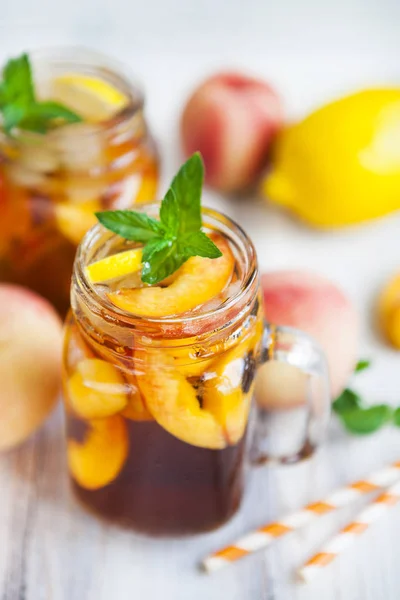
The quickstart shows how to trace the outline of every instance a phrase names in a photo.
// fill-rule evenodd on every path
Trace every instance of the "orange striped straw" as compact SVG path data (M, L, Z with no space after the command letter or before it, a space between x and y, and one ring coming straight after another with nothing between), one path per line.
M301 510L291 514L281 520L263 526L239 539L231 545L211 554L203 560L202 565L207 572L214 572L238 560L270 545L274 540L303 527L323 515L341 508L351 503L362 496L394 484L400 477L400 461L375 472L369 477L350 484L330 494L326 499L310 504Z
M388 509L400 502L400 482L388 488L386 492L381 495L362 511L354 521L349 524L305 564L298 571L299 578L304 582L308 582L316 576L325 567L334 561L336 557L340 554L360 536L373 523L386 513Z

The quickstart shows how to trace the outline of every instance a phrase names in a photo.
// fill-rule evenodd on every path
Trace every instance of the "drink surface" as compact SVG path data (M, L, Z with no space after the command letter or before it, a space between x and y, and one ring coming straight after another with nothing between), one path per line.
M215 260L193 256L169 278L154 286L143 285L138 271L121 274L121 262L114 258L111 262L115 278L110 277L110 263L102 261L140 250L139 245L112 237L93 254L86 271L103 279L92 284L93 292L105 305L110 304L110 317L103 321L87 312L77 299L73 303L74 316L68 320L64 354L64 384L67 419L69 468L74 487L80 499L99 514L152 534L165 534L204 531L216 527L228 519L238 507L242 495L245 451L255 371L260 351L262 328L261 304L256 294L248 303L234 302L243 283L245 270L230 241L215 231L209 234L223 255ZM133 325L115 334L112 323L120 311L136 320L138 314L129 309L144 307L147 313L140 316L142 326ZM94 263L107 270L90 270Z
M104 210L130 207L135 203L150 202L155 196L158 178L158 160L156 150L143 116L141 95L128 83L114 73L101 69L101 65L88 67L78 54L75 62L49 59L39 64L34 71L36 95L40 99L60 102L80 115L82 122L52 127L45 133L19 130L11 136L0 131L0 280L26 285L47 297L64 315L69 305L70 280L76 247L87 230L97 222L93 212Z

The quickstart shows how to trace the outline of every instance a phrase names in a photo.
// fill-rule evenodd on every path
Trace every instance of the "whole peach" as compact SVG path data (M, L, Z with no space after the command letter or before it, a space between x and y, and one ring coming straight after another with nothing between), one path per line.
M197 88L189 99L184 109L181 120L181 135L184 152L188 155L200 150L205 163L206 181L210 186L225 192L239 191L253 184L266 164L272 140L283 123L283 110L281 100L275 91L264 81L235 72L227 72L214 75L208 79Z
M329 369L332 399L336 398L344 388L354 368L357 358L358 320L356 310L342 291L329 280L316 274L305 271L281 271L263 274L262 281L265 314L268 321L277 325L284 325L297 328L311 335L320 345L325 352ZM256 395L259 404L268 408L283 408L292 406L304 401L305 382L301 380L302 376L294 367L284 368L277 363L273 362L261 367L257 378Z
M1 384L0 399L0 450L6 450L22 442L40 426L54 406L60 389L60 372L62 341L62 324L54 309L47 301L29 290L19 286L0 284L0 380Z

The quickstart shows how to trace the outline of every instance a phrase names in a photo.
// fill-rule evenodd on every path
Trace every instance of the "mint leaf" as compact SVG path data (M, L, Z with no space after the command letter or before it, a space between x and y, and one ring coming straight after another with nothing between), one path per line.
M26 108L17 104L8 104L3 109L3 125L6 132L10 133L13 128L19 125L21 121L26 114Z
M200 256L213 259L222 256L221 252L211 239L201 230L201 196L204 173L203 161L197 152L182 166L174 179L161 204L159 215L160 221L151 218L143 213L125 210L115 211L107 211L96 213L96 217L103 226L126 239L144 243L143 254L142 282L155 285L173 273L192 256Z
M5 105L6 101L6 94L4 82L0 82L0 108L1 108Z
M356 434L363 435L372 433L378 430L390 420L392 416L392 409L383 403L382 405L377 405L367 408L356 408L352 410L345 411L341 414L341 418L347 430Z
M175 244L171 244L159 250L154 251L151 256L151 260L144 262L142 273L142 281L149 284L153 285L172 275L186 261L186 257L178 252Z
M28 55L24 52L20 57L9 60L3 70L3 76L4 88L6 100L10 103L16 103L27 106L35 101L35 97L30 64Z
M150 262L154 254L159 252L164 249L171 246L172 243L167 239L157 237L151 240L144 246L143 250L142 261L143 263Z
M75 113L67 108L56 102L48 101L33 104L29 106L26 116L22 120L20 124L21 128L41 133L45 133L51 124L58 122L63 124L80 122L82 119Z
M189 256L198 256L212 258L217 258L222 256L221 251L205 233L201 231L197 231L184 237L180 243L183 252Z
M2 72L3 80L0 84L0 109L3 114L3 125L6 132L10 134L15 127L40 133L46 133L49 127L58 124L72 123L82 121L81 117L66 107L54 101L36 102L30 62L27 53L8 61Z
M201 214L201 199L204 176L204 166L200 153L195 153L184 163L171 183L171 188L175 194L179 207L180 213L178 231L179 235L194 232L200 230L202 225Z
M332 404L332 409L336 414L341 415L346 412L362 407L362 401L360 396L352 390L347 388L342 393Z
M167 192L167 193L163 200L161 205L159 214L161 223L165 228L170 236L174 237L178 234L180 225L181 215L180 209L177 197L173 189L171 187Z
M370 361L367 359L363 359L358 362L355 368L355 372L357 373L362 371L366 369L371 365L371 361Z
M400 427L400 408L398 408L394 411L393 416L393 422L395 426Z
M126 210L117 210L115 211L106 211L95 213L98 220L104 227L126 239L129 240L145 243L152 239L163 236L164 230L159 221L152 218L143 213Z

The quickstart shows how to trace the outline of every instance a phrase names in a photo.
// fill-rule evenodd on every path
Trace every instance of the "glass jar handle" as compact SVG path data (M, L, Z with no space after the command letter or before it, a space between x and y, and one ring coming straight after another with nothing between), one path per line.
M253 464L263 464L267 462L282 464L294 463L311 455L324 437L329 419L331 403L327 363L323 352L315 340L306 334L294 328L265 324L263 338L263 348L260 368L265 370L257 386L262 386L264 381L266 389L259 390L266 395L268 409L258 405L251 457ZM282 393L290 404L290 408L281 406L277 403L275 409L270 407L274 405L274 394L282 398Z

